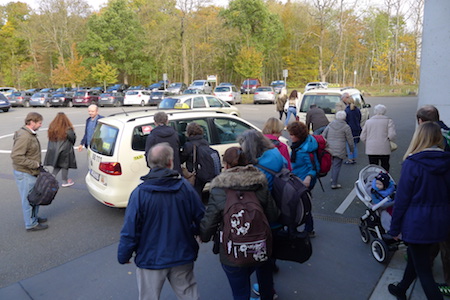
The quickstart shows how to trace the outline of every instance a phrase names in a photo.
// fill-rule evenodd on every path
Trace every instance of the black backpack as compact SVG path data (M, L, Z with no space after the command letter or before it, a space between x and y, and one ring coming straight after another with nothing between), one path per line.
M300 178L299 178L286 168L282 168L280 172L276 172L261 165L257 164L256 166L268 172L273 175L273 180L272 195L280 211L280 215L279 222L283 225L293 229L304 223L307 215L311 214L311 192L303 183Z
M197 146L193 145L197 150L197 156L195 169L196 171L196 177L205 182L209 182L221 172L221 164L219 152L214 149L206 145Z
M226 189L226 201L223 216L223 232L221 240L224 254L231 263L237 266L252 266L268 260L272 253L272 236L269 223L261 205L254 191L245 191Z
M40 173L37 178L36 182L33 188L28 195L28 200L31 206L46 205L51 204L57 193L59 189L59 184L55 177L44 168L40 166Z

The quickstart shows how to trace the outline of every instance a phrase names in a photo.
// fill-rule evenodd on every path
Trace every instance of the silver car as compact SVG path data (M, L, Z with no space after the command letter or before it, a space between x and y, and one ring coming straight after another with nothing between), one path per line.
M176 82L170 84L167 89L167 94L172 95L182 94L185 89L186 91L187 85L184 83L180 82Z
M262 86L264 87L259 87L255 90L254 97L254 104L267 103L275 104L276 95L275 92L273 88L269 86Z
M30 106L29 101L33 94L32 92L23 91L19 91L17 92L13 92L8 98L11 105L11 106L15 107L17 106L28 107Z
M202 93L207 94L211 94L212 92L212 88L211 83L206 80L196 80L192 82L192 83L189 87L189 89L197 89L202 91Z
M220 99L229 103L233 105L238 103L241 104L242 102L242 98L240 93L237 89L236 86L232 85L233 86L217 86L214 90L213 95Z
M51 105L52 94L50 93L43 93L39 92L34 94L33 95L30 99L29 104L30 102L30 106L34 107L41 106L50 107Z

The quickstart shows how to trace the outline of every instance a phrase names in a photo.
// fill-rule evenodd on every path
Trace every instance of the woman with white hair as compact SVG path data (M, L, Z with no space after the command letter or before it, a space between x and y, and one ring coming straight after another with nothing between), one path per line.
M327 126L322 134L326 139L328 144L329 150L333 157L332 163L331 176L331 189L337 189L342 187L338 182L338 178L343 161L347 156L346 145L348 143L351 154L354 150L354 141L351 128L346 121L346 111L338 111L335 116L335 120L334 120Z
M382 103L375 106L374 111L375 115L368 120L366 122L362 130L360 138L365 143L366 153L368 156L370 165L371 164L381 165L388 173L390 166L389 161L391 152L390 141L394 141L396 137L396 132L394 122L389 117L385 116L386 108Z
M287 89L284 87L283 87L280 92L276 99L276 109L279 113L279 120L282 120L283 113L286 117L287 115L287 113L284 108L288 97L287 96Z

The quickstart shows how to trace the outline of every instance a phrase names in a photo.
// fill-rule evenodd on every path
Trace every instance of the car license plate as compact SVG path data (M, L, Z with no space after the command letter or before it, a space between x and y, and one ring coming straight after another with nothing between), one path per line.
M100 174L91 169L90 168L89 172L92 177L97 181L99 181L100 177Z
M109 99L107 98L102 98L99 100L106 101Z

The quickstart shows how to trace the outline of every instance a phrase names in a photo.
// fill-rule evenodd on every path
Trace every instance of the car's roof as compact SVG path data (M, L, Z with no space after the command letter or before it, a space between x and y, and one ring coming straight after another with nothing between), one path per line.
M352 87L344 87L342 88L324 88L312 89L304 92L304 95L317 94L322 94L320 95L329 94L336 94L341 95L346 92L350 94L360 93L360 91L359 90Z

